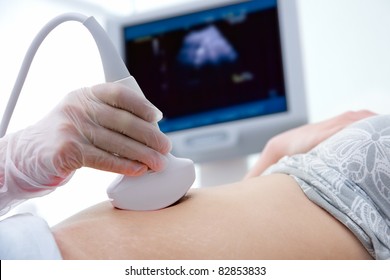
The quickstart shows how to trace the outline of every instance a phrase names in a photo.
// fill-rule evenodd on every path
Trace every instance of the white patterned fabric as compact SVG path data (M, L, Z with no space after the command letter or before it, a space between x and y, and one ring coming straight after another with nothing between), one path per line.
M294 177L308 198L327 211L352 231L362 243L370 254L376 259L390 259L390 115L382 115L368 118L353 124L322 143L306 154L301 154L281 159L278 163L270 167L264 174L277 173L285 173Z

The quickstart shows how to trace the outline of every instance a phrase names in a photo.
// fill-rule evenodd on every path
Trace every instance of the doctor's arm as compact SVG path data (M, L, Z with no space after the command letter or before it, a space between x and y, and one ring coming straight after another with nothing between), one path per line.
M171 147L169 139L152 124L161 118L161 112L147 100L123 85L111 83L107 83L88 88L83 88L70 93L45 117L37 123L20 131L7 135L0 139L0 214L7 212L10 207L28 198L44 195L52 191L58 186L65 184L76 170L82 166L134 176L141 175L149 169L157 171L164 167L165 161L163 155L169 152Z

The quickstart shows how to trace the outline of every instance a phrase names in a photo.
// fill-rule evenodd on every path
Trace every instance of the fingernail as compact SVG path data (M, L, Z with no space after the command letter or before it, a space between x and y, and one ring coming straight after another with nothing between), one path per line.
M152 170L156 171L157 172L164 170L167 166L168 165L168 161L167 157L163 155L159 155L158 160L154 162Z
M149 168L145 165L140 163L136 163L138 164L134 166L133 171L135 176L138 176L144 174L148 169Z
M154 113L155 112L154 118L154 122L158 122L163 118L163 114L160 110L155 107Z

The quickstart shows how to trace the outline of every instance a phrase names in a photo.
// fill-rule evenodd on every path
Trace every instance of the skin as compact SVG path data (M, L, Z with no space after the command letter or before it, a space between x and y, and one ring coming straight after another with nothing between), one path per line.
M348 229L332 216L308 199L292 177L282 174L259 176L264 170L283 156L305 152L346 126L360 119L373 115L367 111L347 113L317 124L304 126L279 135L270 140L253 168L242 181L226 185L206 188L192 189L181 201L170 207L157 211L143 212L125 211L116 209L107 201L91 207L53 227L53 233L64 259L371 259L369 254L358 240Z
M348 229L319 207L308 200L294 180L286 175L277 174L244 180L238 183L215 187L191 190L178 204L159 211L143 212L124 211L113 208L108 201L89 208L54 227L53 232L64 259L370 259L369 255L361 244Z

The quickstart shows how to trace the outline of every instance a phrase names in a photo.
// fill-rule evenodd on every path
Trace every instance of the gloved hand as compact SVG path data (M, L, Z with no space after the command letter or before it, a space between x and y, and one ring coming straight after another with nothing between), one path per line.
M163 170L165 163L164 155L170 151L171 145L169 140L158 128L154 123L161 119L162 113L147 100L121 84L107 83L88 88L79 89L67 95L58 106L43 119L34 125L23 130L9 135L0 140L0 194L16 186L26 192L33 192L43 188L57 186L67 181L76 169L85 166L132 176L141 175L149 169L156 171Z

